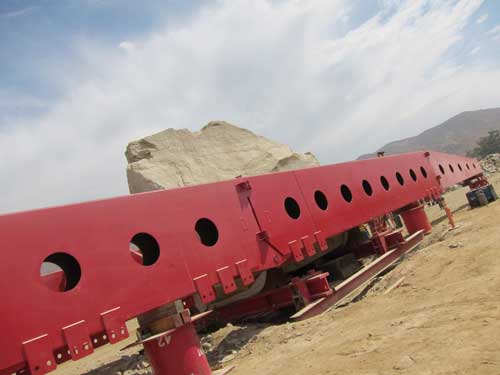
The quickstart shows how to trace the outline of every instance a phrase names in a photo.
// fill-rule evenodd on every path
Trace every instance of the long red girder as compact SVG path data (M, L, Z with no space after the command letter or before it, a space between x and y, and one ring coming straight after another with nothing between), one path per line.
M205 304L215 299L214 285L220 284L227 295L235 290L237 277L246 286L254 282L253 274L263 270L280 267L288 262L298 262L326 248L325 239L422 199L438 198L446 188L482 175L483 171L475 159L435 152L418 152L257 176L189 187L145 193L91 202L10 214L0 216L0 234L5 255L0 265L0 318L3 330L0 340L0 375L9 374L30 364L32 373L43 374L55 368L56 363L46 359L56 355L57 364L71 358L78 359L92 353L93 347L120 341L128 336L125 325L126 321L152 309L197 293ZM70 291L59 292L56 287L61 281L56 274L40 277L40 266L48 256L55 253L69 254L78 263L81 273ZM130 255L130 243L133 238L146 238L145 244L150 246L152 240L159 248L159 257L137 262ZM67 347L79 349L67 352Z

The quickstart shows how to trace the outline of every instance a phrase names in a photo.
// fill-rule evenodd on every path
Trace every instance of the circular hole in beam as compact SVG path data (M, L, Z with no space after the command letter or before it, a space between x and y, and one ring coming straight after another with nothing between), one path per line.
M463 171L462 167L460 163L457 164L460 171Z
M150 266L157 262L159 258L160 254L160 250L159 245L155 238L151 235L147 233L142 233L135 234L130 241L129 249L132 257L136 262L145 266Z
M287 213L290 218L294 219L298 219L300 216L300 208L297 202L294 198L290 197L287 197L284 202L284 206Z
M390 185L386 177L385 176L381 176L380 179L381 184L383 188L387 191L390 189Z
M469 171L470 167L468 163L467 164L466 162L466 167Z
M65 292L71 290L76 287L80 280L81 276L81 269L79 263L72 255L62 252L56 252L45 258L40 267L40 276L44 284L50 289L59 292Z
M417 176L414 170L412 169L410 169L409 172L409 174L412 180L416 182L417 180Z
M340 189L342 197L343 197L345 201L349 203L352 202L353 197L351 192L348 186L344 184L342 184Z
M373 190L370 184L367 180L363 180L362 185L363 189L368 196L372 196L373 192Z
M449 163L449 168L452 173L454 173L454 169L452 165L450 164Z
M322 191L318 190L314 192L314 198L317 206L322 210L326 210L328 207L328 201L325 195Z
M195 226L195 230L201 243L207 247L211 247L215 245L218 241L219 237L219 233L216 225L209 219L205 218L201 218L196 222Z
M427 178L427 173L426 169L422 166L420 167L420 171L423 177L426 178Z
M441 174L443 174L444 176L445 172L445 171L442 165L440 164L439 163L439 168L441 172Z
M403 186L405 182L404 183L404 179L402 175L398 172L396 174L396 178L398 182L401 186Z

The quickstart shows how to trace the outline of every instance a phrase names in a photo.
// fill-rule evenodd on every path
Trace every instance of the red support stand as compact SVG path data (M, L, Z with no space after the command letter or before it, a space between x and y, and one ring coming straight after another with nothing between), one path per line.
M401 212L400 214L403 220L410 235L422 230L424 234L428 234L432 232L432 226L428 218L423 205L419 204Z
M143 343L145 352L149 359L155 375L211 375L211 371L206 357L201 349L199 340L194 327L192 323L188 323L176 329L171 333Z

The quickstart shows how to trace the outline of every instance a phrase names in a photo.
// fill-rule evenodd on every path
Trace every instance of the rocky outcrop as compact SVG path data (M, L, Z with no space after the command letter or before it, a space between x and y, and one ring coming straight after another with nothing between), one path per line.
M130 192L134 193L185 186L230 179L239 176L248 176L320 165L318 161L311 153L300 154L293 152L289 146L275 142L246 130L225 122L209 122L199 132L191 132L186 129L169 129L133 142L129 143L125 152L128 162L127 175Z
M492 154L488 155L483 159L479 161L480 164L482 168L486 173L491 174L497 173L500 172L500 154L498 153L494 153L496 154Z

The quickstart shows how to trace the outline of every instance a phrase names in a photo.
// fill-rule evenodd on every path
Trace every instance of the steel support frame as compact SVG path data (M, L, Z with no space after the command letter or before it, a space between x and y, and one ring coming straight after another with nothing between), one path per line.
M314 272L302 278L294 277L286 286L266 291L255 296L232 304L219 309L206 319L214 319L219 323L224 323L236 321L245 318L254 318L277 311L293 307L298 310L321 298L327 297L333 293L327 279L329 275L327 272Z
M447 154L423 151L412 153L271 174L183 188L146 193L98 201L10 214L0 216L0 233L5 253L10 254L0 264L0 299L2 303L0 314L3 330L0 340L0 375L10 374L26 367L34 374L45 374L67 359L77 360L91 354L94 348L109 343L114 344L128 337L125 321L165 304L197 295L205 305L218 298L214 286L221 286L223 294L233 294L237 284L246 286L253 283L255 272L281 267L288 262L299 262L326 249L325 239L420 200L437 199L447 187L483 176L478 160ZM63 253L78 262L79 274L52 275L49 284L40 275L40 265L49 255ZM138 255L129 251L130 240L139 234L146 234L159 249L159 255L152 264L142 265ZM216 227L216 243L202 243L196 225L202 218ZM69 282L74 287L64 293L53 289ZM318 191L326 198L326 207L317 200Z
M379 257L370 264L335 287L332 294L327 297L321 298L314 302L306 306L291 317L292 320L299 321L307 319L326 311L336 304L340 302L354 292L371 280L372 278L386 269L408 252L416 247L424 239L424 232L421 230L410 236L396 248L387 252Z

